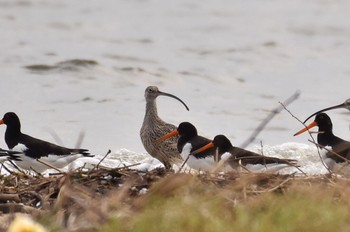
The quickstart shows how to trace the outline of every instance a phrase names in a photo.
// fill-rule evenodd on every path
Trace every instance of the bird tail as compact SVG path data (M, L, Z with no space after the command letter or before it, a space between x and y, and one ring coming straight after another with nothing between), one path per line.
M297 160L291 159L282 159L275 157L256 156L249 156L247 157L242 157L236 158L236 161L240 161L244 164L263 164L261 165L268 164L274 164L272 163L281 164L285 164L293 166L296 166L297 164Z
M80 154L84 156L85 157L93 157L95 156L91 154L88 149L72 149L72 150L71 152L76 154Z
M6 157L10 160L18 161L22 161L22 160L18 154L21 154L21 152L15 151L6 150L0 149L0 152L1 156L8 156Z

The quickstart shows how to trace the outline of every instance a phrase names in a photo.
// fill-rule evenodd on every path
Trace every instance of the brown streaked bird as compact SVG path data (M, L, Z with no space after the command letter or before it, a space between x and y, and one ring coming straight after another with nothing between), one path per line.
M140 136L144 147L149 154L163 163L166 168L171 168L172 164L179 164L181 161L181 157L177 149L177 145L178 137L174 137L160 144L158 141L163 135L168 133L176 129L176 126L165 122L158 116L156 101L157 96L165 96L173 98L179 101L184 105L187 110L190 110L185 103L179 98L173 95L168 93L162 92L155 86L150 86L145 89L146 108L144 120L140 132Z
M325 162L330 169L333 170L337 167L333 165L338 164L342 165L345 164L346 160L350 160L350 142L342 139L338 137L333 134L333 125L331 120L329 116L325 113L318 113L316 116L314 121L307 126L293 135L295 136L300 134L316 126L318 126L317 142L322 148L327 146L331 147L333 152L327 152L325 157ZM337 155L333 153L339 154Z
M192 152L207 144L211 141L207 138L198 135L197 128L196 130L195 126L188 122L182 122L176 129L165 135L158 141L161 142L165 142L174 136L180 136L178 140L177 147L178 151L184 161L188 158L186 164L191 168L202 171L211 171L216 165L219 159L215 154L215 150L214 148L203 151L194 155L188 155Z
M335 109L344 108L350 111L350 98L348 99L343 103L333 106L326 108L323 109L316 112L311 115L306 119L305 118L304 124L307 121L312 117L320 113L331 110Z
M204 146L192 152L190 155L196 155L201 153L209 149L213 149L213 148L217 150L219 159L223 160L224 163L228 164L235 170L242 166L250 171L256 172L266 171L275 172L283 168L290 166L295 166L297 163L297 161L292 159L280 159L282 158L264 156L238 147L233 146L229 139L223 135L218 135L214 137L213 141L211 141Z

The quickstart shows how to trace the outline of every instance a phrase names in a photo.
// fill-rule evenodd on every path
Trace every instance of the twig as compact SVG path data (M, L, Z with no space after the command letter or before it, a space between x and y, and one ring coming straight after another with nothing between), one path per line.
M4 163L1 163L1 168L3 168L8 172L9 172L10 175L14 174L13 173L11 170L6 167Z
M350 164L350 160L349 160L346 158L335 152L334 151L327 148L319 144L314 142L315 141L307 140L310 142L316 145L317 146L321 147L327 151L327 152L331 153L339 158L341 158L345 162L347 163L343 165L339 170L339 171L345 167Z
M20 199L18 194L0 194L0 202L14 201L18 203L19 201L20 203Z
M294 118L299 122L306 128L307 128L307 130L314 144L317 144L311 133L307 127L304 122L303 122L292 113L291 114L291 110L290 112L283 103L279 102L286 111ZM319 157L323 165L328 171L331 175L333 173L324 162L320 153L319 146L316 146Z
M115 168L114 170L120 170L127 169L131 167L140 165L142 163L134 163L136 164L125 165L122 167Z
M286 179L276 186L267 190L263 191L257 191L259 190L253 191L249 191L247 192L256 193L262 193L271 192L277 190L279 188L280 188L285 184L293 178L288 178Z
M24 171L19 168L12 160L8 160L15 169L16 169L21 173L25 175L27 175Z
M88 173L89 176L94 170L99 168L99 166L103 161L111 152L110 148L105 155L99 162L98 164L91 169Z
M82 132L81 130L77 139L76 145L75 146L76 148L80 148L85 136L85 131L83 130Z
M254 131L252 134L240 147L245 148L252 142L256 139L257 136L265 127L274 117L275 116L283 110L283 107L279 106L274 109L271 112L259 125ZM295 93L288 98L283 102L284 105L288 105L292 103L294 101L300 96L300 92L298 91L295 92Z
M96 167L98 169L100 164L101 164L106 157L111 153L111 150L109 149L106 154L99 162Z
M263 157L265 169L267 170L267 166L266 161L263 150L263 143L264 142L260 141L261 150L261 154L264 158Z
M187 162L190 157L191 154L189 154L186 159L182 164L180 168L177 173L181 173L180 172L184 166Z
M35 159L40 163L43 164L59 172L60 173L62 173L62 171L56 167L51 164L46 162L39 159ZM37 171L33 169L35 172L40 173L38 172Z
M30 214L38 213L41 212L37 209L33 207L24 205L20 203L6 203L4 204L0 204L0 210L1 212L6 214L11 213L20 212Z

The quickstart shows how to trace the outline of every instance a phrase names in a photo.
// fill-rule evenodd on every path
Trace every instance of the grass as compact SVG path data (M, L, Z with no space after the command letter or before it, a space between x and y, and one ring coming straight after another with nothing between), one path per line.
M163 189L150 193L143 201L142 209L129 218L127 227L120 221L112 220L112 224L108 224L97 231L136 231L140 232L157 231L242 231L268 231L272 232L305 231L349 231L350 221L349 201L348 197L349 189L346 182L340 181L336 183L325 183L322 178L310 182L306 180L292 180L290 185L283 191L274 191L256 194L252 192L248 194L243 192L240 184L236 183L221 188L209 183L204 183L195 178L182 182L178 188L173 188L169 191ZM171 182L173 178L169 178L166 182Z
M51 231L84 231L88 232L131 231L143 232L156 231L259 231L282 232L295 231L350 231L350 201L349 197L350 187L348 179L334 176L302 177L263 174L259 175L248 174L227 176L176 174L172 173L160 178L152 177L153 183L146 194L130 194L130 190L135 185L136 181L126 181L121 188L111 190L108 194L97 196L90 190L76 183L62 187L54 207L37 217L38 221ZM63 215L69 218L66 228L62 222Z

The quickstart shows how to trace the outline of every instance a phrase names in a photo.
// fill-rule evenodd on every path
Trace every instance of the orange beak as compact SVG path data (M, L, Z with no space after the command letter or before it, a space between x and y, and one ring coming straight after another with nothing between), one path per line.
M312 128L316 126L318 126L316 122L315 121L313 122L301 130L294 134L294 136L296 136Z
M160 139L157 140L158 143L159 141L159 143L164 141L174 136L180 135L179 134L177 130L178 129L176 129L174 130L160 138Z
M0 121L0 125L4 124L4 122L2 118Z
M191 155L195 155L209 149L214 147L214 146L213 142L211 142L194 151L189 154Z

